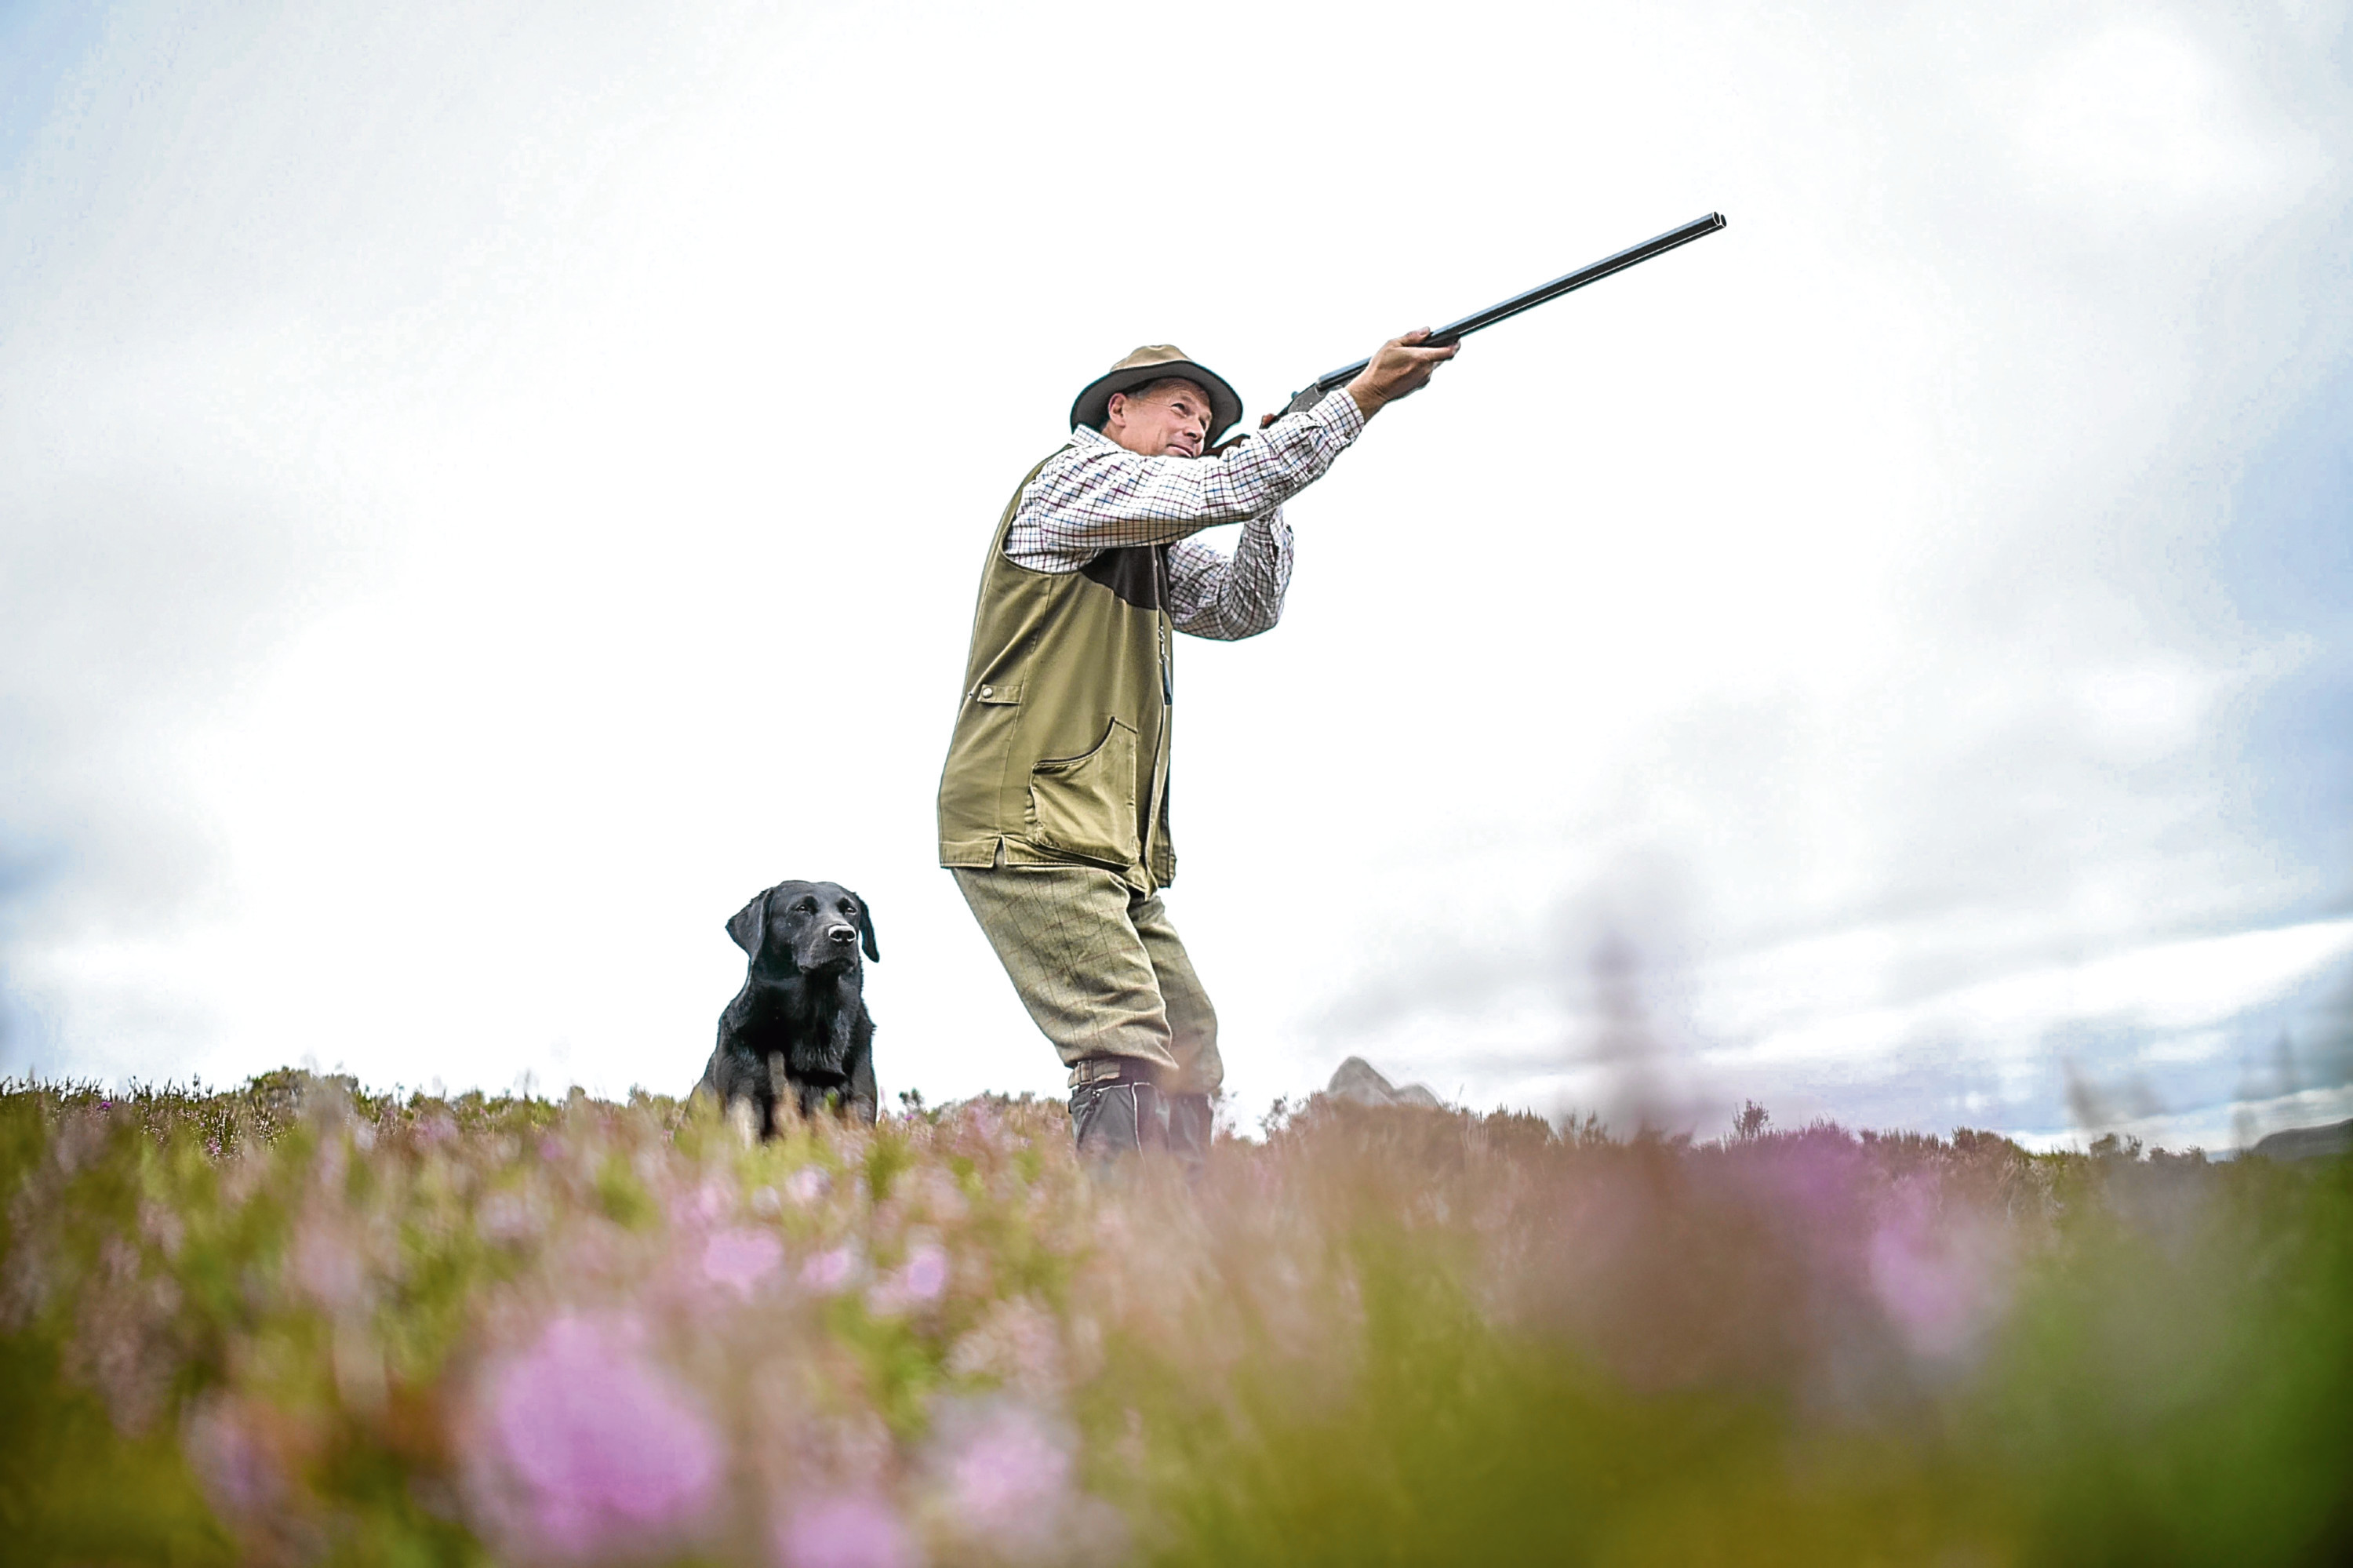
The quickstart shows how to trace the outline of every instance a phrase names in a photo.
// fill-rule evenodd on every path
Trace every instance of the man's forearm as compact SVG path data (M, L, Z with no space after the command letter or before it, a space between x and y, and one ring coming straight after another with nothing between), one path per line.
M1170 546L1172 620L1177 630L1212 640L1235 641L1262 633L1279 622L1293 567L1293 542L1290 527L1278 512L1245 524L1230 560L1200 541L1185 541Z

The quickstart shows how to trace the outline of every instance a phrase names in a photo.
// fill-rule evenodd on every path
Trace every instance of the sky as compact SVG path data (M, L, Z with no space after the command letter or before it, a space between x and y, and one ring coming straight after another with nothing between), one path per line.
M723 921L771 881L838 879L872 904L883 959L868 974L884 1094L1061 1093L1061 1076L935 859L933 809L987 533L1021 474L1058 442L1074 391L1137 343L1179 343L1269 410L1313 375L1715 209L1725 231L1482 335L1291 505L1299 560L1283 624L1256 641L1179 648L1172 912L1219 1006L1235 1119L1316 1089L1348 1054L1465 1103L1717 1130L1750 1097L1785 1124L1995 1128L2046 1148L2108 1130L2208 1149L2353 1111L2353 8L2337 4L1262 5L1199 25L1164 8L1021 5L99 5L0 4L0 1072L215 1084L295 1063L389 1086L684 1091L743 973Z

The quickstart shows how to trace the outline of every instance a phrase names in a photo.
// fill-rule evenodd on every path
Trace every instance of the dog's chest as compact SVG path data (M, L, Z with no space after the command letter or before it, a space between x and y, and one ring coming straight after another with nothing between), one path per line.
M860 1011L854 997L844 999L839 987L828 987L819 993L801 987L763 987L753 992L739 1039L760 1053L783 1054L791 1071L797 1075L847 1075Z

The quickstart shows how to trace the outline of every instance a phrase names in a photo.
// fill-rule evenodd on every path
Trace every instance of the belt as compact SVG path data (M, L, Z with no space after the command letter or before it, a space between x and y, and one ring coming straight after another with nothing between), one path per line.
M1125 1081L1130 1082L1156 1083L1157 1075L1152 1064L1137 1058L1110 1056L1083 1059L1070 1068L1069 1085L1073 1088Z

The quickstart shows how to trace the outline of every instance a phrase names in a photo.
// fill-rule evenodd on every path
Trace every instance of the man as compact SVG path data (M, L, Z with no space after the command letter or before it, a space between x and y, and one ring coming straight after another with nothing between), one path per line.
M963 698L939 795L940 852L1029 1012L1069 1066L1074 1134L1082 1155L1099 1161L1144 1148L1169 1147L1195 1169L1206 1153L1221 1073L1215 1014L1159 896L1176 873L1167 824L1173 631L1231 641L1258 634L1278 620L1292 567L1292 539L1280 505L1323 473L1381 407L1422 387L1456 347L1425 347L1426 329L1387 342L1350 385L1224 449L1214 444L1242 411L1229 384L1168 344L1136 349L1081 392L1071 411L1071 440L1029 472L998 522L982 576ZM1242 524L1231 558L1193 536L1228 523Z

